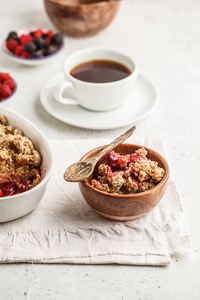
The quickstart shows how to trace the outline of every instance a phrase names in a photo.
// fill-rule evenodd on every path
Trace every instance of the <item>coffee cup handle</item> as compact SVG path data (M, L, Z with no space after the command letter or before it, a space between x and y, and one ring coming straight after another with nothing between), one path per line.
M70 81L66 81L54 87L54 96L57 102L62 103L60 104L74 105L78 105L78 104L77 100L71 98L67 98L62 96L64 90L68 89L73 95L74 91L74 87L73 85Z

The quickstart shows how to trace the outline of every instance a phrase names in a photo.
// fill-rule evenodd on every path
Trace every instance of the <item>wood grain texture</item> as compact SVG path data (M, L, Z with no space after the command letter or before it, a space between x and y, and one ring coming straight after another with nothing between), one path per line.
M160 167L164 168L165 172L164 176L161 182L153 188L147 191L139 193L122 195L106 193L96 189L90 185L90 181L92 176L86 180L79 182L79 187L82 194L86 202L90 205L92 209L104 216L110 219L123 221L127 220L136 219L146 214L154 208L159 202L164 194L166 190L170 172L168 165L164 158L156 152L146 147L144 147L148 152L147 157L152 160L157 161ZM129 154L133 153L142 146L138 145L126 144L122 144L113 150L122 154ZM88 152L81 160L86 159L98 153L104 146L102 146Z
M54 1L48 0L44 0L46 11L50 19L57 29L70 36L79 37L91 36L96 34L105 28L111 23L115 16L119 8L120 1L104 1L93 3L95 1L87 0L78 0L74 1L70 0L61 1L55 0Z

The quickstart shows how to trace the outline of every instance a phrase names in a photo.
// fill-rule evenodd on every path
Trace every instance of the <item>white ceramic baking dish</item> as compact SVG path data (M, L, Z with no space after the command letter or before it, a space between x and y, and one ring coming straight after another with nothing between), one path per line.
M38 150L42 157L42 166L46 168L45 176L41 182L37 186L26 192L17 195L5 197L0 197L0 222L4 222L12 220L23 216L30 212L35 208L42 198L44 194L50 177L52 172L53 164L53 156L51 148L47 140L40 130L30 122L26 119L18 114L4 107L0 106L0 115L4 115L8 120L10 125L17 128L21 129L27 137L31 139L36 149Z

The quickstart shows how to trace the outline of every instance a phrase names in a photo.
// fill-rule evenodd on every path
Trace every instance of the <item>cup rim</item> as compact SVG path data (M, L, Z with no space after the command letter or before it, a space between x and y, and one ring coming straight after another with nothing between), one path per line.
M64 63L64 73L68 79L72 81L73 82L88 86L102 86L107 85L105 86L111 85L115 85L120 83L118 82L123 82L128 81L134 77L136 77L138 73L138 65L133 58L124 52L122 51L117 50L113 48L99 47L91 47L89 48L85 48L77 51L68 56ZM95 83L91 82L83 81L74 77L69 73L73 68L69 71L68 70L67 72L65 67L69 60L77 55L83 53L88 52L90 51L109 51L118 54L126 56L128 59L132 60L132 61L134 65L134 69L131 74L126 77L122 79L110 82L100 83ZM86 60L82 63L89 61L91 60ZM119 62L118 61L113 59L113 61ZM126 67L128 67L127 64Z

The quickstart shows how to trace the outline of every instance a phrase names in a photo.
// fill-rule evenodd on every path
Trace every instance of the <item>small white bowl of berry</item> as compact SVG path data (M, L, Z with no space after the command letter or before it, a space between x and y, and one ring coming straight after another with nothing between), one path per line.
M15 32L16 31L9 32L7 37L2 46L2 50L10 59L18 63L26 65L35 66L42 64L49 61L50 59L54 59L59 52L63 49L64 43L63 34L59 32L54 32L53 30L35 29L31 29L27 30L22 30Z
M17 89L17 84L15 80L11 77L9 73L6 73L0 72L0 103L1 103L11 98L15 93Z

